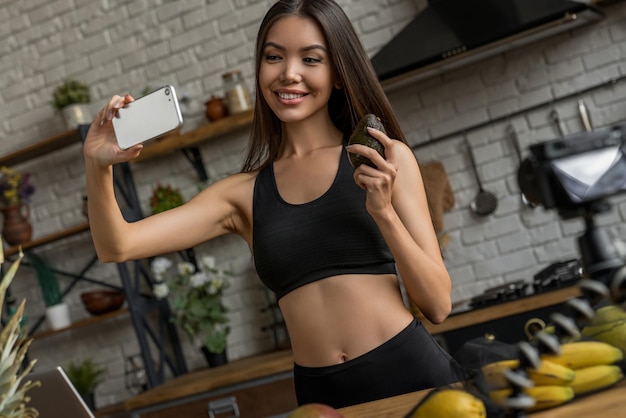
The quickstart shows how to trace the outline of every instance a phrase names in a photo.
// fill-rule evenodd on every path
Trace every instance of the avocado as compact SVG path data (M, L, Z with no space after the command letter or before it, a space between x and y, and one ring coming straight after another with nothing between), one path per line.
M384 158L385 157L383 145L368 133L367 128L370 127L386 133L385 129L379 118L372 114L366 114L359 122L351 135L347 144L362 144L374 149ZM376 168L370 159L354 153L349 153L350 163L355 169L362 164L365 164L370 166Z

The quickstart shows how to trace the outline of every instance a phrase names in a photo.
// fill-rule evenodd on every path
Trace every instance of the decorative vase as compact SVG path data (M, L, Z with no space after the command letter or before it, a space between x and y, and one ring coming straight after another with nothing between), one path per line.
M224 352L216 353L210 352L205 346L201 346L201 350L204 355L209 367L217 367L228 363L228 360L226 350L222 351Z
M29 206L23 203L0 208L3 215L3 220L2 235L6 242L12 246L24 243L30 241L32 236L32 226L30 222L30 211Z
M51 306L46 309L46 315L51 327L51 329L56 330L68 327L71 325L69 310L69 306L64 302Z
M228 109L225 102L224 98L213 96L206 102L206 110L205 114L209 121L215 121L223 118L228 115Z
M82 399L86 405L92 412L96 410L95 399L95 394L94 392L91 392L87 393L80 393L80 395Z
M90 124L92 121L92 117L89 108L88 104L73 104L67 106L62 109L62 113L66 124L67 129L76 129L79 125L86 124Z

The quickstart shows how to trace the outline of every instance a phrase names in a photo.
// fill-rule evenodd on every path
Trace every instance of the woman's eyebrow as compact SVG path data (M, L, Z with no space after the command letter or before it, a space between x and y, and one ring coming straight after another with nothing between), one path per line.
M300 52L314 50L318 49L327 52L327 50L323 45L317 44L313 44L308 46L300 48L299 49ZM283 46L274 42L266 42L264 45L263 49L265 49L269 47L271 47L284 51L287 49Z

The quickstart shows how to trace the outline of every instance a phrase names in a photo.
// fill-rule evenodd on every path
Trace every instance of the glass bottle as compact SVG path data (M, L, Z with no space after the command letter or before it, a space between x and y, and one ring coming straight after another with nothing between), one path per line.
M240 70L232 70L222 75L224 91L225 93L227 105L229 112L232 115L244 112L248 110L252 109L252 102L250 92L245 84Z

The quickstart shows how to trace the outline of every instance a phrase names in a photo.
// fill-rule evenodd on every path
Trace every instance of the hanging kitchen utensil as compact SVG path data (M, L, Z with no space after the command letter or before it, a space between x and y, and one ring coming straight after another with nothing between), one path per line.
M589 132L593 130L587 109L583 99L579 99L578 105L581 118L586 131Z
M476 214L480 216L486 216L492 213L496 210L498 202L496 196L491 192L484 190L479 175L471 147L469 142L466 138L466 142L470 159L471 165L475 175L479 189L479 192L470 205L471 210Z
M567 134L566 130L560 117L558 112L554 107L550 113L550 117L555 124L560 134L561 138L564 138Z
M513 144L513 147L518 157L520 167L525 163L522 157L522 153L521 148L519 144L519 138L514 126L510 123L507 128L511 140ZM522 203L526 206L531 208L535 208L536 204L532 202L527 199L523 192L520 192Z

